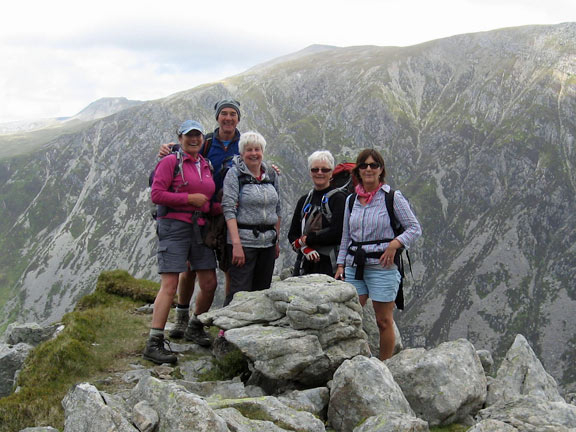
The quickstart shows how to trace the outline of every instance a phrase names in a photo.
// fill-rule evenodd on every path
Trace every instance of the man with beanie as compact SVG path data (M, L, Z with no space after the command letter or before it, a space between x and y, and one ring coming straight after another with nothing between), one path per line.
M224 178L227 169L231 166L233 157L239 154L238 143L240 136L237 126L240 120L240 103L232 99L225 99L216 103L214 107L218 126L212 134L207 135L200 153L211 162L214 169L213 176L216 187L215 196L220 197ZM212 301L196 301L195 313L190 318L189 305L193 294L195 281L195 272L189 271L180 274L178 286L178 303L176 311L176 320L174 328L169 334L170 338L178 339L184 337L188 340L203 346L210 346L210 340L201 322L195 317L210 310ZM225 257L217 252L220 268L226 272L226 294L228 294L230 285L229 275L225 266ZM159 156L165 156L175 150L173 143L161 145Z

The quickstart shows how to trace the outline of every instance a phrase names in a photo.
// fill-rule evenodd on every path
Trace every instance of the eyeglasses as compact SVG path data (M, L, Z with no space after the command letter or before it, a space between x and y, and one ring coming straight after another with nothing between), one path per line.
M366 169L369 167L372 169L376 169L380 168L380 164L376 163L361 163L357 165L359 169Z
M318 173L320 170L323 173L328 173L333 170L330 168L312 168L309 170L313 173Z

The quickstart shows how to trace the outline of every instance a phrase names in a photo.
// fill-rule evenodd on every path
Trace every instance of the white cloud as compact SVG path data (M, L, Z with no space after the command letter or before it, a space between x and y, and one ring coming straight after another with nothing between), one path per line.
M359 45L410 45L449 35L527 24L576 21L576 3L571 0L551 0L544 2L532 0L440 0L433 2L422 0L360 0L349 2L295 0L283 3L256 0L207 2L173 1L108 1L90 2L64 1L40 2L22 0L4 5L0 21L0 121L72 115L94 100L106 96L120 96L143 100L158 98L240 72L258 63L316 44L344 46Z

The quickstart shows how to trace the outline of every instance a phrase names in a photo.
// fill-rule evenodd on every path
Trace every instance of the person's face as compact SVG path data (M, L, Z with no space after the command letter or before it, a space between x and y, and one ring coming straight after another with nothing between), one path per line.
M235 109L226 107L228 108L223 108L220 112L218 116L218 123L220 127L220 131L226 134L230 134L234 133L239 121L238 115Z
M310 170L310 174L314 184L315 189L320 190L327 188L329 186L332 175L332 169L328 163L324 161L314 161L311 165Z
M258 166L261 164L263 157L262 147L258 144L249 143L245 145L244 150L241 156L245 164L250 168Z
M179 136L179 141L183 151L192 156L196 157L199 152L201 147L203 143L203 134L196 130L192 130L186 134Z
M372 156L369 156L364 163L359 165L359 172L362 182L364 186L369 185L379 184L380 180L378 179L383 171L383 167L378 163L374 160Z

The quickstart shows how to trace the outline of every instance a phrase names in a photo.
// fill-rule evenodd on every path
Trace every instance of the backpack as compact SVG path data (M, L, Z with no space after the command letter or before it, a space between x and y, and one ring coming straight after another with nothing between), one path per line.
M403 233L405 230L396 217L394 210L394 200L395 190L390 189L390 191L385 193L385 198L386 208L390 219L390 223L395 237L396 237ZM404 277L405 279L404 263L402 255L405 250L404 248L397 249L397 252L393 262L398 266L398 270L401 276L398 293L395 302L398 309L403 311L404 307L403 284ZM352 193L348 201L348 209L351 214L357 195L357 193ZM410 272L412 275L411 261L407 250L406 255L408 261Z
M155 220L160 216L165 216L167 213L167 206L156 205L150 201L151 203L151 217ZM176 152L172 152L176 155L178 163L174 166L173 178L177 177L179 173L183 176L183 171L182 167L183 163L183 157L182 153L179 148ZM149 183L148 192L150 191L153 184L158 162L156 166L149 175Z

